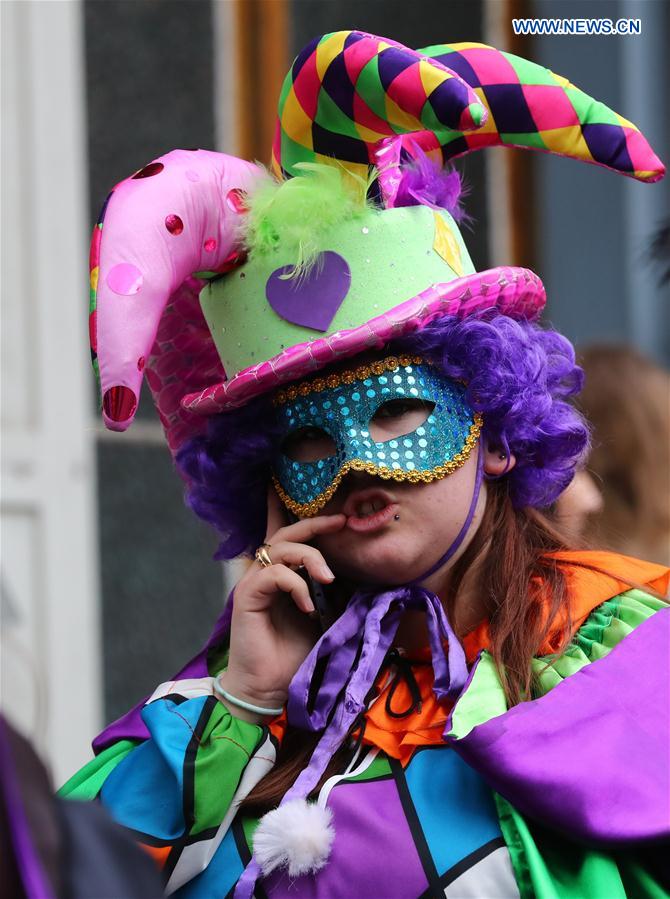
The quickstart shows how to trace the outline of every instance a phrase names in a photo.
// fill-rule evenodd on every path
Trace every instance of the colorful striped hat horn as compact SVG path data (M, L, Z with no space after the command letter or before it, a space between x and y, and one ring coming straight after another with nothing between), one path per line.
M665 169L637 127L600 102L541 65L479 43L440 44L414 51L394 42L353 31L342 31L315 39L301 51L287 75L281 92L273 159L275 170L291 176L298 162L337 159L363 172L369 164L378 164L378 149L390 138L411 156L417 147L443 165L454 158L485 147L504 146L540 150L600 165L641 181L652 182L662 179ZM479 105L472 105L472 93Z

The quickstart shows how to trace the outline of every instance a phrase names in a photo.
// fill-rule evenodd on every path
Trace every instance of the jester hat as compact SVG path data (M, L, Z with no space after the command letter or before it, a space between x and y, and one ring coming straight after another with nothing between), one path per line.
M205 428L207 416L235 408L283 384L419 328L443 314L461 316L492 309L518 319L536 319L545 303L544 285L532 271L510 266L475 272L457 225L458 195L445 199L441 188L413 191L405 172L444 164L473 150L498 145L540 150L600 165L643 182L663 178L664 167L638 128L561 77L537 64L481 44L436 45L416 52L392 41L356 31L342 31L316 38L300 52L287 75L280 96L272 165L277 179L310 179L325 166L334 167L336 181L369 186L372 166L378 177L366 203L315 235L311 267L301 268L301 248L281 240L288 220L274 232L277 239L256 240L247 260L251 232L272 231L271 203L250 227L258 193L268 190L268 175L258 166L234 157L205 150L176 150L158 158L112 189L95 227L91 249L91 350L101 389L103 421L111 429L124 430L132 423L145 373L172 451ZM325 200L313 221L329 220Z

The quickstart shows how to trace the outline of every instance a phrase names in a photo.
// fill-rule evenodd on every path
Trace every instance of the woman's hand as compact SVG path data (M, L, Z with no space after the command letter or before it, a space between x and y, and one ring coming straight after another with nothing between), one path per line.
M265 568L255 560L235 587L228 668L221 678L222 687L235 696L253 704L270 708L282 706L287 700L289 682L320 635L318 625L310 616L314 609L306 582L294 569L303 565L313 579L324 584L331 583L334 577L320 551L306 543L318 535L337 531L343 527L346 520L345 514L315 517L286 525L285 513L275 492L271 487L268 502L268 527L265 542L270 545L268 552L273 564ZM226 706L237 716L256 723L263 719L253 713L248 713L226 702Z

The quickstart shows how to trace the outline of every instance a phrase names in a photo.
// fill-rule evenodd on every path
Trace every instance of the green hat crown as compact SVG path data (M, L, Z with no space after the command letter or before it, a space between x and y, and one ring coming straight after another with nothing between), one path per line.
M357 327L423 292L429 285L448 283L475 271L455 220L448 211L421 205L386 209L377 208L366 199L369 185L337 167L312 164L303 166L297 177L282 183L262 182L247 200L246 236L248 261L223 278L210 283L201 293L201 306L228 376L282 352L286 348Z

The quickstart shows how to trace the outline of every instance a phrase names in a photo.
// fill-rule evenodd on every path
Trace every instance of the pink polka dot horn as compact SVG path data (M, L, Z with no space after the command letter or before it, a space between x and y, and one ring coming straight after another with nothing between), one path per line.
M198 294L203 282L192 273L229 271L241 260L237 237L239 220L244 211L244 194L262 174L261 168L238 158L203 150L175 150L159 158L116 186L107 200L93 234L90 259L91 277L90 335L94 366L99 376L104 424L112 430L123 431L132 423L137 407L142 381L146 373L170 446L174 449L187 434L192 434L203 423L178 406L185 391L202 389L225 374L199 307Z

